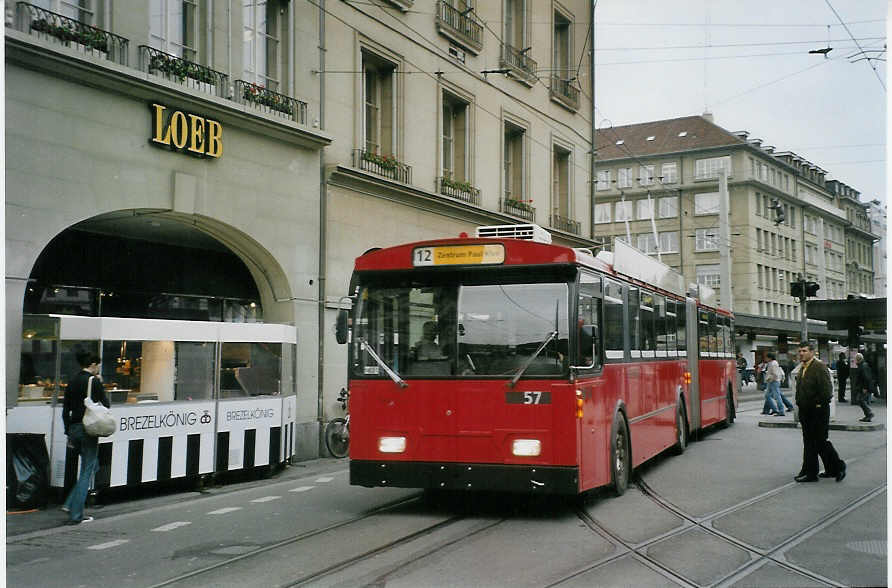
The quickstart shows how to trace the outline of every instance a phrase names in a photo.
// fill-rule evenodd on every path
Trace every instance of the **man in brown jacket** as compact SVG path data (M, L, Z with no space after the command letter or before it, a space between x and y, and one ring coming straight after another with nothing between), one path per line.
M803 463L800 473L794 478L796 482L815 482L819 481L818 470L818 455L823 462L825 471L819 477L834 477L838 483L846 476L846 464L840 458L828 438L829 428L830 403L832 396L832 384L829 371L826 365L815 357L814 345L804 341L798 348L799 358L801 362L797 379L796 396L804 444Z

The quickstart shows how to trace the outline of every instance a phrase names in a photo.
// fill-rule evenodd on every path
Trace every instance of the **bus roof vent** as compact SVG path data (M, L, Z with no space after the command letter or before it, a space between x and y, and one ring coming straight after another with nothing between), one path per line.
M535 224L519 224L515 225L498 225L477 227L476 232L476 237L487 238L509 238L534 241L535 242L550 244L552 242L550 233L541 227Z

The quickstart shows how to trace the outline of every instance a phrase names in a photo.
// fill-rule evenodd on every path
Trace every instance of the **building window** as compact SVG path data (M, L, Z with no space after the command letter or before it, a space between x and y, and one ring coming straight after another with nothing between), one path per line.
M654 165L649 165L647 166L640 166L639 171L639 181L640 185L650 185L654 184Z
M717 264L711 264L709 265L700 265L696 266L696 277L698 283L717 290L720 286L720 266Z
M653 233L643 233L638 235L637 236L637 248L642 251L648 254L656 254L656 240Z
M197 0L151 0L150 7L150 34L149 45L153 48L197 63L198 57L199 35L201 31L198 4Z
M364 115L364 149L372 154L395 155L396 148L395 103L395 73L396 67L393 63L367 51L362 51L362 58Z
M608 223L612 222L611 216L611 212L612 204L608 203L604 203L600 204L596 204L594 209L595 215L595 224L601 224Z
M560 12L555 11L553 15L554 22L553 37L553 57L552 62L553 72L560 80L565 81L569 80L576 74L573 70L572 57L572 30L571 21Z
M713 228L706 228L696 229L695 234L695 251L713 251L718 250L719 239L718 236L718 227Z
M695 195L695 215L702 215L719 214L719 193L715 192L716 193L703 193Z
M632 168L619 168L618 175L617 184L619 188L627 188L632 186Z
M468 161L468 103L445 91L442 96L442 177L459 182L467 182L469 178Z
M60 14L84 24L95 26L101 26L102 14L104 6L102 0L36 0L31 2L35 6Z
M725 169L727 173L727 177L731 177L732 173L730 156L721 156L712 158L700 159L695 161L695 179L708 179L717 178L720 169Z
M673 184L678 182L677 165L676 163L663 163L661 171L662 179L662 183L667 184Z
M625 221L633 219L633 203L630 201L616 201L615 220L618 221Z
M506 199L520 201L524 199L525 191L524 171L525 161L525 129L506 121L504 129L504 190Z
M505 0L504 39L505 43L517 49L522 50L526 48L526 14L527 8L525 0Z
M553 149L552 192L552 213L569 220L571 215L570 206L570 194L569 185L571 164L570 166L571 155L570 151L555 145Z
M764 285L763 276L763 267L761 264L757 264L757 289L763 289Z
M676 231L669 231L667 232L660 232L659 235L660 253L677 253L679 250L679 233Z
M672 197L666 197L658 199L659 207L659 218L674 218L678 216L678 203L679 201L677 195Z
M610 187L610 170L603 170L598 171L597 190L608 190Z
M261 0L249 0L243 4L243 23L244 33L243 37L244 67L245 80L274 91L278 91L281 81L279 54L280 41L278 33L279 10L275 2L271 3Z
M636 201L636 218L639 220L648 220L652 218L653 214L653 201L649 198L645 199L640 199Z

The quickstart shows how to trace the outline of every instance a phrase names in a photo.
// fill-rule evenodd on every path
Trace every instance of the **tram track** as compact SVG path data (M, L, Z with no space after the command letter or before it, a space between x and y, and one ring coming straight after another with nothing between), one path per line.
M577 509L576 513L580 520L594 532L615 545L620 550L588 566L554 582L549 586L557 586L630 555L643 564L672 581L686 587L703 586L679 573L647 554L649 547L686 533L695 528L748 553L750 560L719 579L706 585L718 587L729 586L769 562L824 586L844 586L838 582L785 560L783 553L809 538L886 491L888 485L884 483L873 488L846 504L826 514L769 549L761 549L714 528L711 523L721 518L767 499L796 485L791 482L702 517L691 515L655 491L640 476L634 481L642 495L683 521L680 526L667 532L638 543L626 541L581 509Z
M423 494L419 493L401 499L384 504L355 517L316 529L297 534L247 552L229 557L223 560L162 581L151 586L151 588L160 588L196 578L232 564L240 562L316 537L320 535L356 524L378 515L384 514L417 502L421 500ZM428 527L432 529L443 525L446 521L442 521ZM450 521L461 517L452 517ZM417 535L420 531L412 535Z

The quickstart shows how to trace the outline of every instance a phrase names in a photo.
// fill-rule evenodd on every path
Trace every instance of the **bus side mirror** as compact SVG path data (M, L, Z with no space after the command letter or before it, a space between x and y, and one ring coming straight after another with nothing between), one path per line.
M336 331L335 329L336 339L338 344L346 344L348 340L348 311L344 309L338 311L336 323Z

